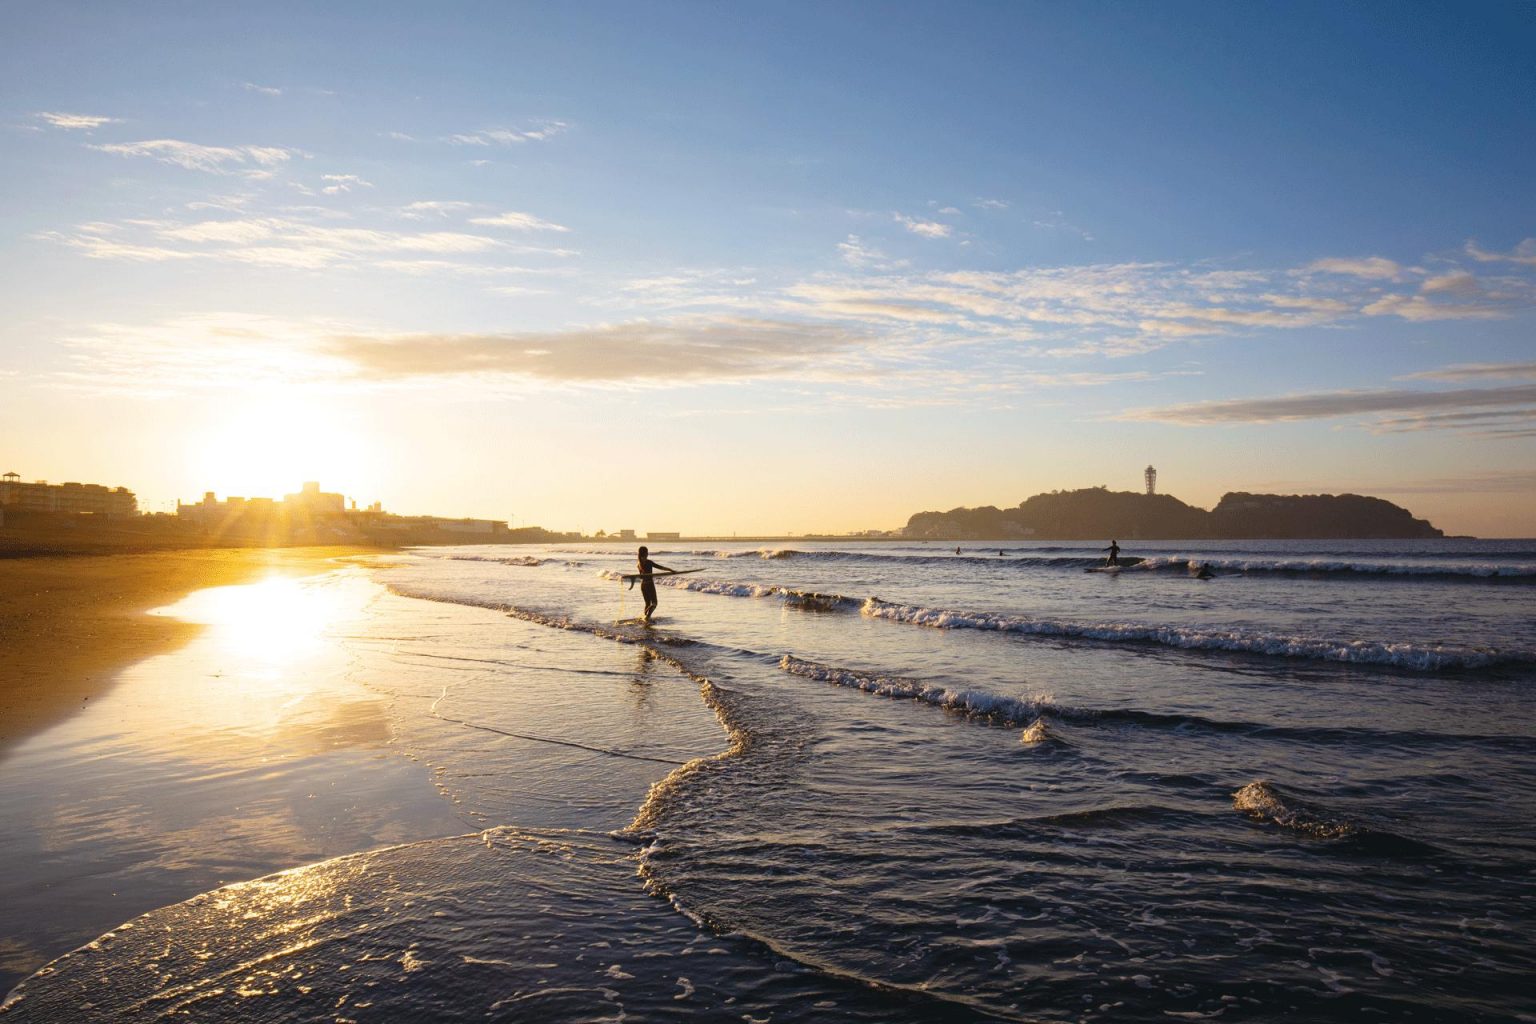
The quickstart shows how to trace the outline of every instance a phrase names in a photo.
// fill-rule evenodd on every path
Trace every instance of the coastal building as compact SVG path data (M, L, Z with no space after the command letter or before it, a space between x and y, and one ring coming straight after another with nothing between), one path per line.
M680 532L651 531L646 535L646 539L652 541L676 541L681 539Z
M99 514L114 518L126 518L138 515L136 495L124 487L111 488L103 485L72 482L51 485L45 481L23 482L18 474L10 472L0 477L0 508L21 512L81 514Z
M284 495L284 504L292 509L321 514L342 514L345 510L345 499L342 494L321 492L319 482L304 482L299 493Z
M1155 494L1157 471L1151 464L1144 470L1144 475L1146 494L1151 495Z
M321 492L319 482L305 482L299 492L285 495L281 502L267 497L230 496L222 502L217 499L215 492L205 492L202 501L192 504L177 503L177 516L211 527L232 520L249 520L271 518L279 516L294 520L313 520L340 517L345 514L345 499L342 494Z
M368 529L406 533L437 533L462 534L480 538L500 536L510 533L507 521L427 516L400 516L382 514L367 518L366 525Z

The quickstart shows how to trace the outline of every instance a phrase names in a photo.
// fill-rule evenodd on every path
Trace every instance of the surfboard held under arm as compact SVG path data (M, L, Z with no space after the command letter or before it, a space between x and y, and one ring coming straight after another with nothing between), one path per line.
M659 572L650 574L627 574L620 577L623 581L632 581L641 580L647 578L655 579L673 575L682 575L705 571L702 567L688 570Z

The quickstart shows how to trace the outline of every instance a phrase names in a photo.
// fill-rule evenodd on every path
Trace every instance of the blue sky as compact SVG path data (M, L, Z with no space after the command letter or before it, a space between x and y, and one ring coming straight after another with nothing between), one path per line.
M0 53L0 295L11 314L0 328L0 430L17 473L129 485L150 509L202 493L276 494L307 478L401 511L508 516L557 528L770 532L892 528L920 509L1014 503L1040 490L1102 484L1132 490L1150 461L1168 492L1209 507L1225 490L1362 491L1396 500L1454 533L1536 534L1536 190L1536 38L1527 7L1507 5L947 4L369 4L10 5Z

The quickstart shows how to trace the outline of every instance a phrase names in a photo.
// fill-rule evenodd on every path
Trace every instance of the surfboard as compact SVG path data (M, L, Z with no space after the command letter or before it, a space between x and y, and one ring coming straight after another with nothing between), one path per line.
M658 579L673 575L682 575L706 571L702 568L667 572L660 572L649 574L651 579ZM626 574L620 577L623 581L631 581L640 580L646 578L647 574L636 573L634 574Z
M616 626L627 626L631 625L638 626L651 627L667 621L664 617L654 616L649 620L639 617L616 620L613 624Z
M1117 573L1123 569L1137 565L1146 560L1141 557L1132 556L1118 560L1118 564L1088 567L1083 571L1093 573Z

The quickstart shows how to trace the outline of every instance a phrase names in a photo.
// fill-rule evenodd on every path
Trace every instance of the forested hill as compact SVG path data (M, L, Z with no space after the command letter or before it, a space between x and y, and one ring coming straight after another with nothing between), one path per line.
M1034 495L1014 508L958 508L945 512L921 512L912 516L903 532L908 538L966 540L1131 538L1136 539L1349 539L1442 537L1443 532L1399 506L1379 498L1354 495L1279 495L1230 492L1210 511L1186 504L1173 496L1111 491L1102 487Z

